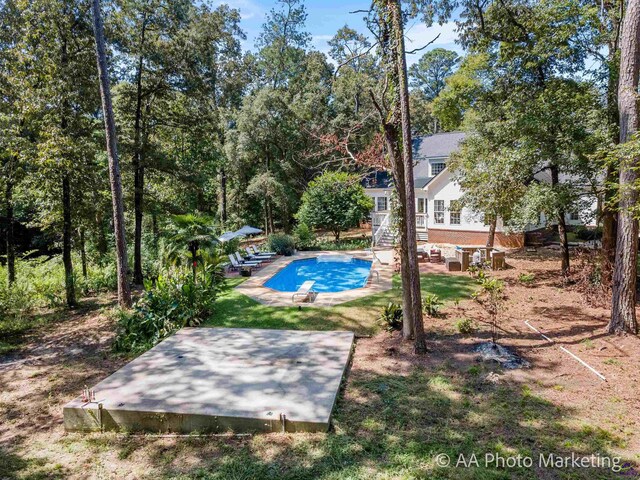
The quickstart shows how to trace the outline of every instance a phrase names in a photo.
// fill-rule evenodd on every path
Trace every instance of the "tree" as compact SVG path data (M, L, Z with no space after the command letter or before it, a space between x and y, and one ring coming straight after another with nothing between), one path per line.
M83 0L37 0L20 4L25 27L16 32L16 41L21 52L20 61L27 65L38 65L37 69L32 68L21 79L21 101L25 103L33 118L30 128L34 131L34 140L37 154L31 159L34 172L25 181L41 207L34 222L48 230L61 231L67 305L72 308L77 304L72 253L77 210L86 176L92 175L95 143L91 137L97 122L94 113L98 110L99 100L95 86L95 71L86 67L94 62L92 55L93 38L90 15L90 2Z
M6 220L5 240L7 275L7 281L10 286L16 279L16 271L15 267L16 253L15 236L14 193L24 176L25 159L29 144L25 130L25 113L20 101L19 79L20 75L19 70L20 64L17 60L19 52L16 48L15 33L22 28L21 19L17 6L12 1L3 3L0 9L0 23L12 27L0 29L0 90L2 94L2 100L0 108L0 187L3 193L3 204Z
M640 164L640 158L636 155L623 158L620 166L620 190L619 215L613 283L611 318L608 329L610 333L625 332L637 333L636 304L638 237L639 232L638 221L634 216L632 210L638 199L635 182L639 179L637 169ZM640 113L638 107L637 95L640 72L640 0L629 0L624 17L620 42L621 47L620 76L618 90L618 103L620 115L620 143L629 142L640 126Z
M459 150L452 154L447 165L452 174L452 178L460 185L463 194L460 200L462 205L481 217L490 227L486 247L494 247L496 227L498 219L508 224L525 193L529 172L522 168L523 162L518 150L514 150L499 137L504 131L499 129L488 134L486 130L474 133L465 139Z
M334 84L336 99L339 106L346 105L352 102L353 108L351 112L357 118L361 112L362 105L365 100L365 91L372 86L370 80L376 68L375 56L371 54L372 46L367 37L345 25L334 36L328 43L330 47L330 56L338 64Z
M304 51L311 38L310 34L304 30L307 14L302 0L278 0L281 9L272 9L267 16L263 29L256 43L256 47L260 49L259 56L260 64L265 82L275 88L285 85L291 79L301 72L300 68L303 64Z
M210 219L206 217L192 214L174 215L170 226L170 231L165 251L167 258L177 264L181 264L185 248L189 255L189 262L191 265L194 283L196 280L198 262L202 259L203 251L212 248L218 243L216 237L214 228Z
M516 1L501 1L482 4L465 3L460 26L462 43L479 61L466 82L457 82L459 93L472 93L472 99L462 98L463 111L489 121L501 121L511 134L515 145L526 154L525 160L530 172L528 183L532 184L543 171L547 174L550 188L531 190L548 194L543 203L557 226L561 247L563 272L568 274L570 262L564 214L574 206L576 197L597 185L597 166L586 157L601 138L601 125L608 127L601 117L602 107L590 84L568 78L583 69L588 52L582 39L594 36L589 10L580 4L567 4L554 2L523 4ZM450 98L443 106L452 107L453 92L446 87L441 94ZM560 31L547 27L557 21L567 26ZM455 113L456 107L444 110Z
M437 97L445 86L445 82L448 77L453 74L460 60L456 52L440 48L436 48L426 53L413 65L409 69L409 75L411 79L411 86L422 91L428 100L431 101Z
M299 221L312 227L326 229L333 233L336 241L339 241L341 232L358 226L367 216L373 207L373 202L365 193L358 176L340 172L326 172L311 182L302 197L300 208L296 216Z
M128 278L128 262L121 180L117 146L116 130L109 83L104 34L99 0L94 0L92 5L97 64L100 82L100 88L105 127L105 132L109 166L109 173L112 197L113 221L115 236L117 273L118 277L118 300L121 307L128 309L131 305L131 295ZM84 261L84 234L82 234L83 252L83 267L86 277L86 265Z

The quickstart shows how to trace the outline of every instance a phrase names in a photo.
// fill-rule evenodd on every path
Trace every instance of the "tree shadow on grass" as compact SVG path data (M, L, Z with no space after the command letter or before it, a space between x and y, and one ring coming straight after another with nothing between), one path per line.
M620 474L607 469L539 467L539 455L588 457L593 454L609 455L618 442L615 436L604 430L592 427L574 428L564 421L573 413L532 394L525 385L496 385L484 383L478 373L468 373L459 377L416 369L407 376L361 372L352 378L345 397L340 400L334 419L335 431L325 435L258 436L249 441L228 445L217 440L216 455L193 471L185 472L175 465L167 465L163 474L173 478L231 479L314 479L432 478L453 479L620 478ZM485 463L487 453L504 458L520 456L534 458L533 467L502 468L498 460ZM470 460L474 453L480 464L476 467L455 466L461 455ZM436 456L445 454L452 460L451 467L441 467L436 464ZM161 461L162 452L158 450L152 462Z
M327 434L258 435L243 439L196 438L176 439L169 446L152 440L133 439L111 447L119 449L119 456L129 456L138 450L143 451L147 461L168 478L313 480L318 479L432 478L439 479L526 479L551 478L594 479L621 478L620 474L605 468L560 468L539 463L541 457L548 462L550 458L612 456L617 448L624 448L624 441L613 433L578 418L578 412L572 408L555 404L535 394L523 380L504 380L498 369L498 381L488 379L496 368L475 362L472 355L461 355L470 346L458 344L458 336L451 336L439 346L438 358L410 357L401 353L384 359L384 367L372 365L362 359L351 371L334 413L332 431ZM518 455L532 458L532 466L504 467L495 457L516 459ZM466 468L462 465L454 466L462 456L469 462L475 455L479 465ZM438 466L437 459L446 454L453 464L447 467ZM184 458L192 459L190 467L185 467ZM536 367L554 367L550 364Z

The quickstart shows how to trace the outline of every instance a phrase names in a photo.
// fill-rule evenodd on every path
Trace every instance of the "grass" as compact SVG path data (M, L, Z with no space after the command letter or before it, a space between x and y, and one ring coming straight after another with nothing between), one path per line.
M540 454L588 456L595 453L607 455L625 446L617 431L611 432L599 426L588 424L571 409L546 400L525 383L495 384L485 380L495 367L462 358L452 358L443 353L442 360L402 366L402 359L382 355L380 365L370 366L363 360L367 347L377 340L364 339L355 351L360 357L351 370L334 412L332 432L325 434L258 435L239 438L194 437L170 439L112 434L68 434L53 441L46 435L34 435L28 452L0 447L0 478L66 478L87 475L121 478L131 474L136 478L248 480L271 479L294 480L532 479L541 478L624 478L609 471L589 469L553 470L521 467L505 468L497 464L484 465L485 455L530 456L537 460ZM234 290L244 279L236 278L229 281L229 289L220 297L215 315L207 322L207 326L308 329L350 328L360 333L373 333L381 329L376 317L387 302L400 300L399 278L395 278L392 290L330 308L305 307L301 309L264 306ZM470 277L429 274L421 278L422 290L450 303L468 297L476 287ZM454 465L462 454L467 461L475 454L479 463L469 468L437 466L438 454L447 454ZM437 337L441 349L460 340L456 333L439 331ZM58 371L58 383L67 377ZM23 434L21 442L31 437Z
M348 302L334 307L314 307L310 306L274 307L263 305L233 289L246 279L234 278L229 280L229 289L216 302L217 310L205 326L236 327L278 329L296 329L329 330L344 329L351 330L359 334L372 334L379 331L378 317L383 307L392 301L401 302L400 278L396 275L393 280L393 288L388 291ZM453 301L467 297L473 292L475 283L468 277L437 274L430 274L421 276L421 285L423 294L429 293L437 295L443 301Z

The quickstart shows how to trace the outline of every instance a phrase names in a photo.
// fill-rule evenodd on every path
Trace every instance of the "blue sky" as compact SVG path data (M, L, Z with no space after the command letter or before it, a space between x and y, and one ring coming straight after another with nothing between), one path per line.
M307 30L312 36L313 47L321 52L328 53L327 41L335 34L337 30L346 24L363 33L368 33L362 19L363 13L350 14L351 11L368 8L370 1L342 0L306 0L305 5L308 13L307 24ZM415 20L410 23L406 30L406 49L410 50L424 46L440 33L440 37L428 49L440 47L450 49L462 53L461 48L454 43L457 36L454 23L450 22L441 26L437 24L428 28L422 22ZM259 34L266 15L272 8L276 7L276 2L272 0L221 0L217 3L227 3L232 7L240 10L242 18L242 27L247 35L247 39L243 47L248 50L254 49L255 40ZM414 63L426 50L408 56L408 64Z

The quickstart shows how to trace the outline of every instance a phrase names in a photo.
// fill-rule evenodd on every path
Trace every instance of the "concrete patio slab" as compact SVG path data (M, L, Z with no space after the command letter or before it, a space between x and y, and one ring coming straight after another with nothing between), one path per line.
M184 328L94 386L97 401L88 403L77 397L64 407L64 424L67 431L89 431L112 430L191 433L240 432L308 432L327 431L341 382L349 361L354 339L354 333L340 331L326 332L223 328Z
M293 303L291 292L281 292L265 287L264 284L274 275L293 261L317 257L321 255L346 255L365 260L374 260L373 267L379 274L372 277L365 287L330 293L317 293L307 305L319 307L327 307L332 306L392 289L393 266L385 261L392 257L392 251L376 251L376 260L370 251L356 250L353 251L312 251L298 252L294 255L289 257L280 257L273 262L256 271L244 282L236 287L236 290L263 304L273 306L285 306L300 305L300 302Z

